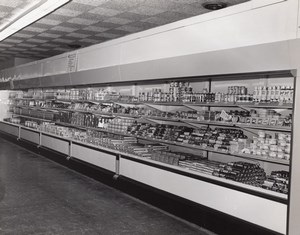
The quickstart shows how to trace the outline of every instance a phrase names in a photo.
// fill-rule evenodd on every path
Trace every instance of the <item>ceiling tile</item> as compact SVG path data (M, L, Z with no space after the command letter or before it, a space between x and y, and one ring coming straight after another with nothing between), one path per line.
M105 33L96 34L95 36L99 37L108 38L115 38L119 36L118 34L109 33L103 32Z
M91 20L80 18L73 18L67 21L70 23L82 25L91 25L95 23L97 23L97 21L95 20Z
M27 27L23 30L28 31L40 33L45 31L48 29L36 27L30 26L28 27Z
M21 33L17 33L13 35L13 38L17 37L18 38L30 38L36 35L34 34Z
M74 10L61 8L57 10L52 14L55 15L60 15L70 17L76 17L80 15L81 13L82 15L82 11L80 11Z
M142 28L144 30L156 27L158 26L158 24L147 22L138 21L128 24L131 26Z
M38 35L39 37L50 38L57 38L61 36L62 35L47 33L42 33Z
M127 24L132 22L132 21L127 19L115 17L110 17L104 21L103 22L111 23L116 24L122 25Z
M14 47L10 48L10 50L15 51L24 51L28 50L25 48L17 47Z
M123 12L123 13L118 15L117 17L124 18L128 19L132 21L139 21L143 19L150 17L146 15L137 14L132 12Z
M99 36L96 35L92 38L100 42L104 42L109 40L110 39Z
M69 3L71 4L66 4L64 7L64 9L74 10L77 11L86 12L94 8L94 6L92 5L84 4L73 2ZM96 1L98 0L94 0Z
M96 33L97 32L87 30L79 29L81 30L77 30L75 33L86 35L88 36L86 37L90 37ZM66 34L67 37L69 34Z
M80 18L81 18L89 20L98 21L96 22L102 21L108 18L106 17L108 16L96 14L88 12L86 12L82 14L81 13Z
M91 36L89 35L79 33L75 32L77 33L71 33L66 35L66 36L76 38L85 38Z
M63 22L60 22L62 21L48 19L46 18L42 18L44 19L40 19L40 20L36 22L38 23L47 25L51 25L52 26L57 25Z
M159 14L158 13L155 17L163 18L168 19L172 21L176 21L190 17L189 16L189 15L177 12L169 11Z
M169 23L183 19L188 17L187 16L186 14L182 14L177 12L171 12L167 11L169 12L165 12L143 20L145 22L147 22L156 24L161 25Z
M45 48L50 48L59 47L59 44L49 43L44 43L43 46Z
M5 48L13 47L13 44L10 44L2 43L1 42L0 47Z
M172 22L172 19L163 18L154 16L149 18L148 18L142 21L145 22L146 22L158 25L162 25L167 24Z
M67 52L71 50L72 49L58 47L57 49L56 47L54 51L58 51Z
M133 33L136 32L142 31L142 28L138 27L135 27L130 25L125 25L121 26L115 29L120 30Z
M96 7L98 8L95 8L89 11L89 13L91 13L104 16L113 16L123 13L120 11L112 9L108 9L100 7Z
M31 38L27 40L26 41L26 42L37 43L38 44L47 42L47 40L39 39L35 38Z
M110 29L115 28L120 26L121 25L117 24L106 22L99 22L95 24L92 25L98 27L102 27Z
M182 4L168 0L169 1L153 0L148 0L144 2L143 6L146 7L151 7L157 9L166 10L164 11L168 10L171 10L172 8L181 6Z
M94 25L83 28L83 30L85 30L95 32L103 32L107 30L108 28L93 26Z
M83 42L88 43L95 44L99 42L98 40L89 38L85 38L80 40L79 41L79 42Z
M45 52L43 51L48 51L49 49L37 47L35 47L30 50L36 51L40 51Z
M149 29L185 18L205 13L208 11L203 9L202 3L208 0L169 0L165 1L161 0L72 0L67 4L35 23L23 29L6 40L0 42L0 58L3 58L2 52L8 51L8 55L11 59L14 56L23 56L27 58L44 58L62 53L62 52L74 50L68 47L68 44L78 44L84 47L114 39L133 33ZM21 7L27 2L32 0L0 0L0 23ZM225 0L230 5L238 4L248 0ZM34 48L33 52L29 52Z
M201 3L201 4L209 0L168 0L171 2L178 3L184 5L185 5L197 2Z
M21 43L19 44L18 45L18 46L23 47L32 48L30 47L35 47L36 45L29 43Z
M24 40L18 39L20 40L16 39L9 38L4 41L7 43L16 43L17 44L22 42Z
M121 0L111 0L101 5L102 7L107 8L113 9L121 11L127 11L136 7L144 2L143 0L125 0L127 1Z
M5 3L1 1L0 2L0 8L2 12L12 12L13 11L15 7L12 7L4 5Z
M53 20L63 22L67 21L72 18L72 17L61 15L57 15L51 14L46 17L46 18L50 20Z
M60 38L59 38L57 39L51 40L54 42L68 43L66 44L71 43L75 40L73 40Z
M209 10L202 7L202 5L198 6L187 5L183 5L183 6L179 8L175 8L171 11L174 12L183 13L187 15L194 16L201 14L203 14L209 12Z
M10 13L6 12L0 12L0 18L2 18L8 15ZM0 7L1 7L1 6L0 5Z
M1 54L15 54L19 52L15 51L10 51L6 50L6 51L1 52Z
M1 0L0 5L4 6L8 6L9 7L15 8L19 6L24 4L25 1L25 3L30 1L26 0L28 1L20 0L12 0L14 1L10 0Z
M130 10L129 12L133 13L147 16L151 16L162 13L166 10L163 9L150 7L144 6L140 6L136 8Z
M93 0L73 0L73 2L77 3L90 5L93 6L98 6L111 0L95 0L97 1Z
M35 55L39 54L39 52L30 50L31 51L27 51L21 52L24 54L31 54Z
M60 25L53 27L52 30L64 32L69 33L77 30L78 28L71 27L67 27ZM74 26L73 24L72 26Z

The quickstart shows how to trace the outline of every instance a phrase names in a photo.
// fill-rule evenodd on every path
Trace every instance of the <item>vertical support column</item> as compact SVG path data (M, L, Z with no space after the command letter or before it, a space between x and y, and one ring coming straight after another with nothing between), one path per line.
M208 81L208 92L211 93L212 91L212 81L211 77ZM206 157L209 161L209 159L211 152L207 150L206 151ZM211 111L211 107L209 106L207 106L207 110L210 111ZM206 126L209 127L210 127L210 125Z
M138 94L137 89L137 85L136 82L133 86L132 84L132 90L131 95L136 96L138 95L137 92Z
M300 75L295 80L294 101L293 120L291 153L292 153L290 165L290 184L289 197L288 216L288 220L287 235L298 235L300 230L300 225L299 221L300 215L300 169L300 155L299 157L300 151L300 121L299 123L300 115Z
M17 140L20 140L21 138L21 126L19 126L18 129L18 136Z
M72 156L72 140L69 140L69 146L67 160L70 160Z
M42 145L42 134L43 133L39 132L39 143L37 147L38 148L40 148Z
M117 154L116 157L116 164L115 175L113 177L114 180L117 180L119 176L120 170L120 159L121 155L119 154Z

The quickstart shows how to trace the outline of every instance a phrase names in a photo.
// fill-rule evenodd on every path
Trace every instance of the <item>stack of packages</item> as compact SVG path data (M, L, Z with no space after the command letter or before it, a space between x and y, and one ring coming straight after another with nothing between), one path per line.
M232 180L255 186L261 186L266 178L266 174L263 168L256 164L245 162L240 161L238 162L230 162L226 164L221 164L219 165L219 169L214 171L212 175Z
M156 151L152 152L151 157L151 159L157 161L173 165L177 165L182 166L189 161L196 161L193 159L199 159L202 157L200 156L195 156L184 153L167 151L165 150L158 150L160 151Z
M260 187L264 182L266 178L266 174L263 168L256 164L241 161L237 162L220 163L220 162L205 160L206 159L194 160L185 159L179 161L179 166L202 173L211 175L247 184Z
M289 177L289 172L285 171L272 171L270 176L267 177L262 186L263 188L274 191L287 194L288 193Z

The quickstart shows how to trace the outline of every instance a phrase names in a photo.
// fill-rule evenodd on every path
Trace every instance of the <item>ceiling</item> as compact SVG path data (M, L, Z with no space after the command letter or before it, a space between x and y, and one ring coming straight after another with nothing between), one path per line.
M35 60L49 57L76 49L76 46L84 47L96 44L120 37L152 28L187 18L209 12L209 11L201 6L208 0L72 0L71 2L1 42L0 43L0 63L14 57L26 58ZM30 2L30 0L0 0L0 23L7 21L16 11L24 6L24 2ZM250 0L221 0L231 6L245 2Z

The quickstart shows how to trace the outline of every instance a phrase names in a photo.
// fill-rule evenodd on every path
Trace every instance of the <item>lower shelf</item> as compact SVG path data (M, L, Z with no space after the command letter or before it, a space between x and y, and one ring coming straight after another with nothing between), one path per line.
M245 193L195 179L171 172L159 169L148 165L139 163L125 158L120 158L120 175L124 176L150 186L187 199L197 203L247 221L280 233L284 234L286 226L287 205Z
M199 178L190 177L177 167L134 156L105 148L94 146L69 139L44 133L14 124L7 124L0 121L1 130L10 134L14 128L20 129L23 134L23 140L27 135L29 141L36 144L36 137L32 138L30 133L34 134L41 135L41 146L63 153L66 157L69 156L91 164L115 173L141 183L202 205L212 209L257 225L279 233L284 234L286 229L287 203L252 194L242 190L236 190L232 187L225 187L235 182L222 184L214 183L216 179L210 181ZM165 168L159 167L159 165L166 165ZM188 173L196 175L199 173ZM209 176L200 176L203 178ZM170 168L174 168L173 172Z
M87 162L91 164L105 169L112 172L116 172L117 168L116 163L116 157L115 155L103 152L82 146L83 145L75 144L76 143L72 144L72 157L79 159L85 162Z
M41 134L41 146L51 149L55 150L56 151L64 154L67 155L69 154L69 141L61 139L62 138L56 138L53 136L43 134L42 136Z
M17 125L1 122L0 123L0 130L13 136L18 137L19 135L19 127Z

